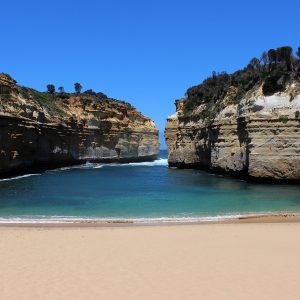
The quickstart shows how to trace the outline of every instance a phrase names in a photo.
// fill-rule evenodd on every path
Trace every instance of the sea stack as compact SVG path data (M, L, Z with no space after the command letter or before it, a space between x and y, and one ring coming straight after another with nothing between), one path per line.
M201 84L187 90L187 97L176 101L176 113L168 118L165 131L165 136L168 149L168 159L170 167L186 168L197 168L262 181L276 181L299 182L300 178L300 60L292 56L290 47L283 47L265 52L260 60L254 58L247 67L232 74L223 73L217 74L215 73Z
M19 86L8 74L1 73L0 78L0 176L2 177L12 174L25 173L37 170L57 167L90 161L105 162L125 162L154 160L159 152L158 130L152 120L139 112L127 102L109 98L102 93L96 93L91 90L81 93L65 93L61 87L59 93L39 92L33 89Z

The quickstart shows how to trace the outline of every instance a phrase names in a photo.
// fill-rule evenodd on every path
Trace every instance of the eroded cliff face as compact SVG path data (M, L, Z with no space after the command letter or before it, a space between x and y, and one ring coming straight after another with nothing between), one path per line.
M159 150L158 131L153 121L136 110L130 104L112 99L101 99L96 95L90 95L82 94L78 95L64 94L64 97L56 97L44 94L39 94L32 90L13 86L7 95L0 95L0 176L5 176L11 173L28 172L37 169L44 169L88 161L119 162L153 160L158 154Z
M176 100L176 113L168 118L165 131L165 136L168 149L169 166L174 167L207 169L215 172L228 173L234 175L256 179L269 180L300 181L300 83L295 81L289 84L283 92L264 97L262 90L262 86L256 87L249 92L239 104L232 104L230 92L223 100L223 108L215 115L210 117L202 113L208 109L205 104L199 106L187 113L183 111L184 99Z

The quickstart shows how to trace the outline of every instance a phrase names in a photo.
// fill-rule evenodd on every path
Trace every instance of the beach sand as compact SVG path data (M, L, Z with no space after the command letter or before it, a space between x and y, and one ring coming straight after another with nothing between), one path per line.
M44 299L175 299L273 299L300 299L300 223L239 223L235 224L213 224L150 226L126 226L86 227L48 226L22 227L0 227L0 299Z

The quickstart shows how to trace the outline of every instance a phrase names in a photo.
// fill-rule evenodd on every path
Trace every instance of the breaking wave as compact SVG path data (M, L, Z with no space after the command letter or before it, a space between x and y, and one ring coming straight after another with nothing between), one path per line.
M83 164L68 167L64 167L53 170L51 171L62 171L74 169L99 169L105 167L124 167L128 166L135 167L144 167L163 166L167 166L168 164L168 160L166 159L161 158L150 162L143 162L123 163L95 163L87 162Z
M33 176L38 176L42 174L24 174L26 175L17 176L8 178L0 179L0 182L3 182L8 181L21 179Z
M148 167L155 166L167 166L168 164L168 160L166 159L161 158L151 162L138 162L134 163L116 164L110 164L107 166L150 166Z
M123 163L95 163L87 162L83 164L66 167L56 168L58 169L50 170L46 171L46 173L50 172L65 171L75 169L83 169L81 170L88 169L86 170L95 169L99 169L105 167L124 167L128 166L133 167L144 167L163 166L167 166L168 164L168 160L166 159L161 158L154 161L149 162L145 162ZM21 179L33 176L37 176L42 174L24 174L26 175L17 176L8 178L0 179L0 182L2 182Z

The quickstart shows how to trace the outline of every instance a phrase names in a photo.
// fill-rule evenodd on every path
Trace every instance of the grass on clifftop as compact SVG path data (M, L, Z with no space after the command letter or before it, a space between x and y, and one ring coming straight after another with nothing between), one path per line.
M20 92L24 98L29 98L31 97L38 102L41 106L45 107L51 112L54 114L63 115L64 113L62 110L55 105L55 95L50 94L46 92L40 92L34 89L26 87L20 87Z
M113 106L122 104L126 106L131 109L135 109L131 104L125 101L119 100L112 98L108 98L105 94L101 93L69 93L65 92L59 93L40 92L34 89L26 87L20 87L19 91L25 99L31 97L35 100L42 106L48 109L50 113L61 116L65 114L56 103L62 102L61 103L73 96L80 97L82 105L87 106L94 102L95 103L99 102L106 103Z

